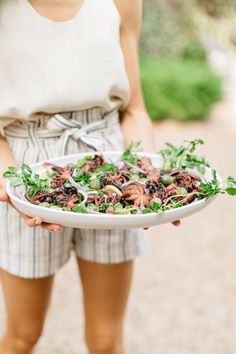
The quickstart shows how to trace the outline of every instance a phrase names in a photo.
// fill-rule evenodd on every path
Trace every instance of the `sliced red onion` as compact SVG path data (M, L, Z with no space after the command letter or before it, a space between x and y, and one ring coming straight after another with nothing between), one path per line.
M179 170L178 170L174 171L169 173L170 176L176 176L181 173L180 172Z
M114 204L117 199L117 194L114 193L113 197L112 198L111 204L113 204L114 206Z
M57 170L61 170L67 168L65 167L59 166L51 163L49 162L44 162L43 165L45 167L49 167L53 168ZM74 168L73 173L73 175L76 169L73 167Z
M88 193L82 189L80 185L74 181L74 179L70 176L69 175L68 180L71 184L72 185L76 188L78 192L82 195L84 199L83 200L79 205L83 204L87 201L88 197Z
M137 166L130 163L125 160L124 159L125 164L126 164L132 168L137 170L139 172L143 174L147 175L147 172L143 170Z
M98 191L86 191L83 189L82 188L79 184L75 182L73 178L70 176L69 175L68 180L77 190L83 197L84 198L82 202L77 205L80 205L85 204L88 198L89 194L98 194Z
M22 191L21 193L17 188L14 188L13 193L14 191L14 194L17 198L21 200L29 203L29 202L24 195Z
M119 161L117 165L118 169L122 169L123 168L125 164L124 161Z
M44 162L43 165L43 166L48 167L52 167L57 169L61 169L64 167L58 166L56 165L48 162Z

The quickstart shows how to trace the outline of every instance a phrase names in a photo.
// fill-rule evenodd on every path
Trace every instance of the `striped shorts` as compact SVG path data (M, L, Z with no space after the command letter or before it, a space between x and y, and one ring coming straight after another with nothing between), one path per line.
M79 257L85 260L99 263L110 264L120 263L130 260L143 253L146 247L146 238L141 230L99 230L64 228L58 233L49 232L40 228L30 228L26 226L16 210L5 203L0 203L0 267L12 274L26 278L40 278L53 274L69 260L72 250ZM73 122L83 128L96 122L103 121L101 127L89 132L85 138L80 139L74 127L73 134L68 134L68 130L63 132L53 131L48 130L48 123L50 116L43 115L36 121L25 122L17 121L5 129L5 135L18 164L26 163L30 164L55 157L61 154L73 154L81 152L93 152L92 146L94 141L103 150L123 150L123 140L120 127L118 111L114 111L111 117L106 117L101 109L93 108L88 110L63 114L62 117L70 127Z

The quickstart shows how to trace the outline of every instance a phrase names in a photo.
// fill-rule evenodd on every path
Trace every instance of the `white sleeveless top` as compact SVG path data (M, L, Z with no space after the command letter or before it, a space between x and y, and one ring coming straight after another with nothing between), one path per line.
M0 0L0 129L10 124L16 119L28 120L37 119L40 113L52 113L81 110L99 106L106 112L118 106L124 107L128 102L130 95L128 79L125 67L123 54L120 44L120 18L119 13L113 0L85 0L80 10L71 20L63 22L55 22L40 15L27 0Z

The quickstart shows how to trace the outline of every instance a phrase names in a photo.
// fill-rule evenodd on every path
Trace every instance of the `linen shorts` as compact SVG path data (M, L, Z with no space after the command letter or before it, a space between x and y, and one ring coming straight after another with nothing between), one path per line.
M120 263L130 260L143 253L146 247L146 238L142 230L98 230L65 228L59 233L49 232L40 228L30 228L26 226L16 210L5 203L0 203L0 267L12 274L26 278L36 278L45 277L54 273L68 261L73 249L77 256L85 260L99 263L110 264ZM74 139L72 135L67 136L66 142L60 137L47 131L47 124L50 116L43 115L36 121L28 122L18 121L4 131L18 165L25 163L30 164L40 161L44 161L63 153L60 146L64 145L64 155L95 151L80 139ZM95 139L103 151L110 150L122 150L124 146L119 120L119 114L117 110L107 120L107 124L102 128L89 133L89 137ZM84 126L104 119L104 112L96 107L88 110L62 114L68 121L73 120Z

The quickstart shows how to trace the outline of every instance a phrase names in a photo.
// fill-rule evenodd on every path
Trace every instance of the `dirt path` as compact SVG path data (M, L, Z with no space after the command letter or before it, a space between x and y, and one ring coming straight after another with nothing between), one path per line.
M203 212L183 221L182 226L178 228L166 225L151 229L147 233L150 243L149 249L145 256L137 261L132 295L129 304L126 326L127 354L236 354L236 232L236 201L222 196ZM73 260L58 273L51 306L44 335L39 345L37 354L86 354L83 344L83 318L81 292ZM203 150L213 164L224 177L229 173L236 175L236 114L228 104L218 105L210 122L181 125L169 122L156 125L156 137L159 148L166 140L178 143L185 139L202 137L207 143ZM0 314L3 313L2 297L0 295ZM0 330L3 325L2 315L0 321Z

